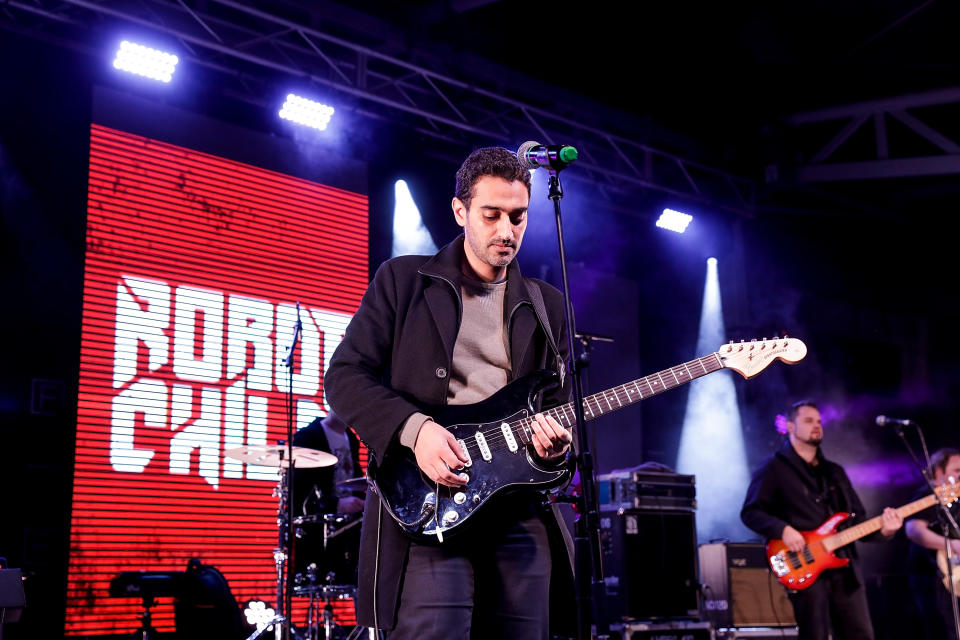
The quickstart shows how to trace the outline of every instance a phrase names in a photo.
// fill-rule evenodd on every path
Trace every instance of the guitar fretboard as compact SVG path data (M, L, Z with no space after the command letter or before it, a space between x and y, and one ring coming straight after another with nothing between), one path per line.
M586 397L583 401L584 419L590 420L676 387L723 368L719 354L715 352L690 361ZM564 427L570 428L576 424L575 403L571 402L542 412L552 417ZM529 442L529 427L534 418L528 417L510 424L525 443Z
M877 516L868 520L827 537L823 539L823 545L829 552L839 548L877 531L882 528L882 516ZM898 513L905 518L931 506L937 503L938 499L937 494L932 494L896 509Z

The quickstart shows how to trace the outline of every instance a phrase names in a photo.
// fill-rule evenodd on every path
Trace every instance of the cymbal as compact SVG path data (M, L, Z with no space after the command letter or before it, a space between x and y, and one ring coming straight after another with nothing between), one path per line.
M289 464L288 457L289 453L287 445L274 445L272 446L242 446L225 450L224 455L231 458L258 465L287 468ZM295 468L312 468L332 466L338 462L337 458L332 454L310 448L293 446L293 458Z
M357 477L341 481L336 483L336 487L357 491L365 490L367 487L367 477Z

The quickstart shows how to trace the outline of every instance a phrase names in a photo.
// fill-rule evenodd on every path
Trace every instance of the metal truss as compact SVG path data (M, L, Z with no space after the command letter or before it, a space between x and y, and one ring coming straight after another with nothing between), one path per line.
M926 176L960 173L960 145L939 129L937 123L955 127L956 109L945 112L937 107L960 106L960 86L944 89L799 113L786 118L786 124L794 129L798 139L819 128L832 127L830 139L817 149L808 151L806 162L796 167L795 179L800 183ZM890 139L896 134L896 142Z
M636 118L623 113L621 121L589 126L598 117L588 106L562 101L563 112L544 106L544 95L528 96L531 92L522 82L504 80L484 88L467 69L463 79L394 57L292 19L258 9L238 0L209 0L189 3L184 0L0 0L0 26L92 50L122 27L132 27L174 42L184 51L181 64L196 65L224 77L226 94L265 106L266 88L294 80L335 93L358 113L391 121L429 136L461 145L481 142L509 146L533 137L543 142L561 142L576 146L581 153L575 169L567 172L572 180L586 180L618 208L628 211L639 195L652 192L748 216L754 215L756 192L754 181L636 141L624 132L632 125L638 130Z

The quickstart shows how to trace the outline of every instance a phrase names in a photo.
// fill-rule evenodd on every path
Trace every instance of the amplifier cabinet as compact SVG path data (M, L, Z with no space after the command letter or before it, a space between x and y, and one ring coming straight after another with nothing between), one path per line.
M705 622L684 622L678 621L670 623L626 623L622 625L611 625L611 630L617 630L622 632L622 640L715 640L716 635L710 624Z
M619 509L600 512L600 534L605 590L605 616L608 621L628 620L699 619L700 607L697 574L697 547L695 514L688 510Z
M787 627L796 625L792 607L785 590L768 569L764 545L757 543L712 543L699 546L700 581L702 585L706 617L717 628L744 627Z

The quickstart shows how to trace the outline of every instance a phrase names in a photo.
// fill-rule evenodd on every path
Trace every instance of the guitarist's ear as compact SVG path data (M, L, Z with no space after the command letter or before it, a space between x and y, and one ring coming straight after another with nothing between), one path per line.
M466 222L466 218L467 208L463 202L455 196L452 200L452 208L458 225L465 228Z

